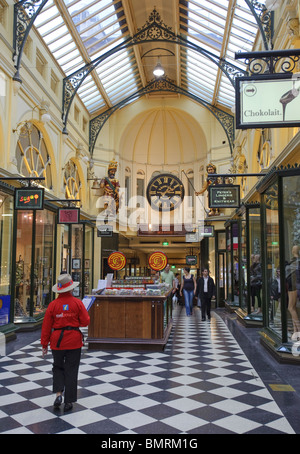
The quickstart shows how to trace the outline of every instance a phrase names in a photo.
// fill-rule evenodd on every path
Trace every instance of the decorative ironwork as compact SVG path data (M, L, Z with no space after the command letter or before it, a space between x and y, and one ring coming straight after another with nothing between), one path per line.
M300 49L288 49L284 50L274 50L258 52L247 52L249 53L240 52L235 54L235 59L244 59L248 67L249 75L272 74L281 74L279 73L291 74L295 69L300 57Z
M185 38L172 32L172 28L165 25L162 21L158 12L154 9L150 15L148 20L144 26L138 30L134 36L129 38L117 46L77 71L65 78L63 82L63 107L62 118L64 126L63 133L67 132L66 127L71 104L79 88L87 76L103 61L115 53L133 46L148 42L169 42L186 47L196 52L201 54L210 60L222 70L230 81L233 87L235 86L235 78L248 74L224 59L221 59L212 53L189 41Z
M13 59L15 64L16 72L13 78L13 80L19 81L21 83L22 81L20 77L19 70L20 68L22 55L26 40L33 25L34 21L48 0L22 0L14 5L14 37L13 44L14 50Z
M245 0L255 19L257 23L259 29L261 33L265 49L268 50L272 49L273 30L274 14L273 12L268 10L265 5L255 0Z
M179 87L172 81L169 78L165 77L164 78L154 79L146 86L96 117L90 121L90 138L89 142L91 156L92 156L97 138L105 123L113 113L121 107L133 100L133 99L141 97L149 93L162 91L173 92L186 96L201 104L211 112L221 124L228 138L230 148L232 154L233 150L234 136L235 132L234 127L234 117L226 112L210 104L204 100Z

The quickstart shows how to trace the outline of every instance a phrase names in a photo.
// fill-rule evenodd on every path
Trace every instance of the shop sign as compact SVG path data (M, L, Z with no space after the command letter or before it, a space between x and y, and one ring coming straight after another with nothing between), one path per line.
M209 208L240 208L240 185L211 185L209 188Z
M113 226L111 225L105 225L107 224L101 225L97 225L97 237L112 237L113 233Z
M80 219L80 209L78 208L59 208L58 211L58 224L78 224Z
M213 237L214 235L214 226L204 226L199 228L199 235L202 237Z
M114 252L110 254L108 258L108 265L112 270L116 270L118 271L123 269L126 265L126 258L124 254L120 252Z
M14 201L16 210L43 210L44 206L44 188L34 188L30 187L28 188L15 188L15 194Z
M166 266L168 262L167 255L159 251L156 252L152 253L149 257L148 261L150 268L156 271L160 271L164 269Z
M197 265L197 256L191 255L187 256L186 257L186 264L190 266Z
M299 73L293 74L277 74L236 78L236 129L259 128L288 127L299 127L300 123L299 111L300 109L300 80Z

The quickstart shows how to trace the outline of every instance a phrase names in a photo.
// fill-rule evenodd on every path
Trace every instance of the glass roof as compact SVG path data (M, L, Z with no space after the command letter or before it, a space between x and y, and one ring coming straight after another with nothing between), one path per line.
M143 46L135 46L115 52L109 52L138 31L147 22L149 13L144 9L151 12L154 7L152 0L122 0L49 0L33 23L67 77L87 64L104 55L109 54L86 78L78 90L78 95L92 117L113 106L136 92L153 79L152 69L145 65L142 58ZM244 63L234 58L235 52L242 51L251 51L257 34L257 24L245 0L217 0L168 0L159 2L163 7L157 9L164 23L174 31L175 27L173 2L177 2L177 10L179 14L179 24L181 36L214 55L217 59L222 58L239 68L245 69ZM181 45L176 67L177 85L180 80L181 87L209 103L230 109L234 104L234 88L226 75L220 70L218 66L200 53ZM157 44L174 50L168 42ZM168 76L167 65L165 71Z

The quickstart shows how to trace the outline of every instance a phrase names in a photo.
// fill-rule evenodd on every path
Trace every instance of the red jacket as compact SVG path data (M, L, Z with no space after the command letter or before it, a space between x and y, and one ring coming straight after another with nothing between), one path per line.
M70 292L69 292L59 294L57 299L53 300L49 305L46 311L42 327L41 336L41 343L44 349L46 348L50 341L50 348L54 350L65 350L81 348L83 344L82 340L82 336L79 331L71 330L65 330L59 347L56 346L62 331L59 329L67 326L76 327L84 327L89 325L90 319L89 315L81 300L74 297Z

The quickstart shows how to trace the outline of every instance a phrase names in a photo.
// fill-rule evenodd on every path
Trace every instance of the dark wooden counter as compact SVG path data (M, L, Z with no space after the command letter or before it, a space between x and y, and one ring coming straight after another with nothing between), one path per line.
M141 349L162 350L166 345L172 326L172 307L171 292L162 296L102 295L97 296L95 301L89 311L91 321L88 330L88 336L87 340L89 349L103 349L107 348L122 349Z

